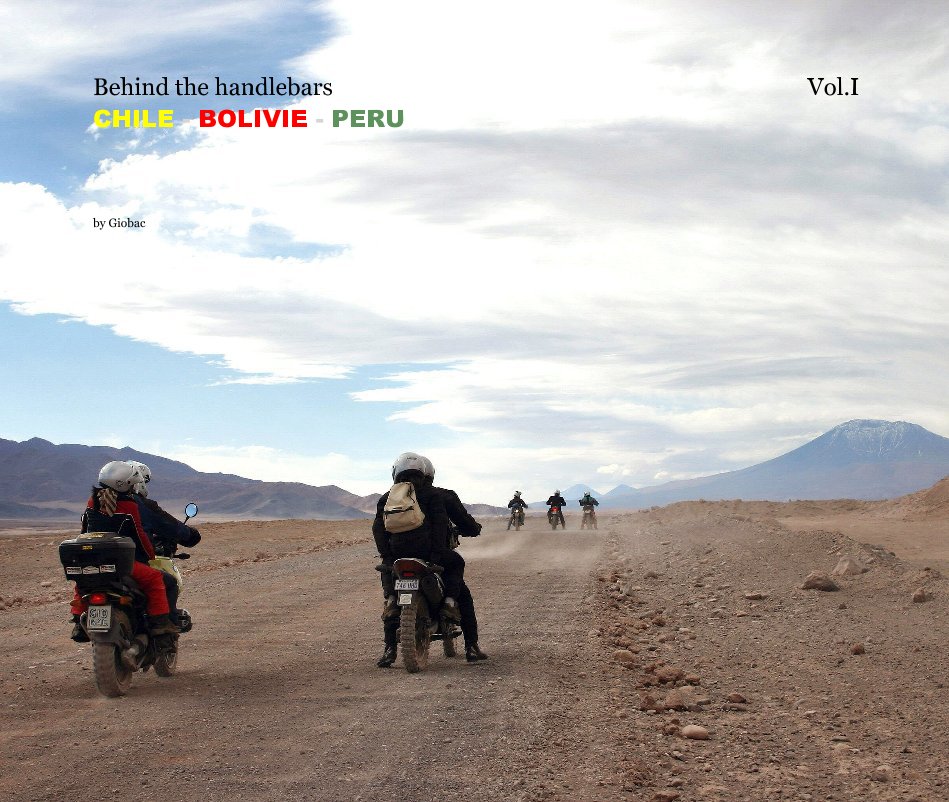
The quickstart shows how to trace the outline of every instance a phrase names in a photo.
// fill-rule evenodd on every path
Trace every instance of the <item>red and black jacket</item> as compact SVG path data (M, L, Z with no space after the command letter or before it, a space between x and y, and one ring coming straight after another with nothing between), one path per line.
M155 550L148 535L143 528L138 505L131 495L119 492L114 513L110 516L101 507L99 495L100 489L96 488L87 503L87 508L83 514L81 532L112 532L132 538L136 548L135 560L146 563L155 556Z

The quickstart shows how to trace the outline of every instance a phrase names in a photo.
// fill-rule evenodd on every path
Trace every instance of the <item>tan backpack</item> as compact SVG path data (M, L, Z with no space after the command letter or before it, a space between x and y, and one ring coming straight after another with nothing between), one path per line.
M410 482L398 482L391 487L383 512L385 529L391 533L401 533L416 529L424 523L425 516L417 500L414 485Z

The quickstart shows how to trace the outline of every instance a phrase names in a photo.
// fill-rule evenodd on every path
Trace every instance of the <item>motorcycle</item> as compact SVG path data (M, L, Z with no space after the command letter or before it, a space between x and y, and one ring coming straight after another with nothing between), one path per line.
M580 529L589 528L598 529L594 505L591 504L582 506L583 514Z
M145 595L131 576L135 555L135 545L132 539L112 532L88 532L77 537L63 541L58 549L67 580L74 580L87 609L80 617L80 623L90 638L93 651L93 674L98 691L106 697L120 697L128 691L134 672L153 669L159 677L171 677L176 670L178 653L178 634L153 637L149 634ZM176 553L176 546L164 547L156 543L156 550L165 551L149 562L151 566L169 573L181 588L182 576L171 558L188 559L190 554ZM193 624L188 610L177 609L176 621L181 633L191 631ZM185 507L185 523L198 513L197 505L190 503Z
M551 506L548 511L548 520L553 530L556 530L559 523L560 523L561 507L559 506ZM563 525L565 529L565 523Z
M512 526L513 526L517 532L524 524L525 520L525 515L523 507L516 507L512 509L507 529L510 530Z
M462 632L454 621L440 614L445 595L441 574L444 568L416 558L399 558L394 561L392 567L397 604L400 609L400 623L398 635L404 666L409 673L416 673L427 667L431 642L441 640L445 657L454 657L457 653L455 640Z

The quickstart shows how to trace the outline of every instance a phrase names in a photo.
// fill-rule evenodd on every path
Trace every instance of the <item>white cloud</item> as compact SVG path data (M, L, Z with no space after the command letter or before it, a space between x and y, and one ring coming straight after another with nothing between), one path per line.
M357 366L376 365L387 380L354 393L355 401L399 403L394 419L451 429L460 445L439 455L475 489L523 476L567 465L639 484L779 453L779 438L828 427L849 417L902 417L945 431L947 299L944 168L949 137L934 98L945 97L949 73L929 69L942 45L901 9L881 8L891 34L887 46L856 4L845 36L837 25L844 6L784 9L774 18L739 4L603 2L575 10L537 4L483 3L477 9L433 2L326 4L342 34L290 66L333 80L334 96L304 103L312 117L335 108L402 108L406 115L401 129L311 128L301 131L179 130L180 149L163 155L145 152L103 163L72 206L29 184L0 187L5 269L0 295L25 311L63 313L172 350L217 358L233 372L225 381L257 385L346 376ZM868 89L860 98L813 98L804 76L831 68L859 72ZM328 245L318 258L248 256L258 226L285 231L287 245ZM92 231L90 219L130 215L148 219L145 232ZM68 19L91 50L99 35ZM946 31L941 11L922 27Z

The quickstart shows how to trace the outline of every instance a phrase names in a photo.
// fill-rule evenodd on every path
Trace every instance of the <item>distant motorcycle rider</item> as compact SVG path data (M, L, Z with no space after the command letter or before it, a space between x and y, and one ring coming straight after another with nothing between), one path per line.
M599 502L587 491L584 495L578 502L585 513L589 509L592 516L591 520L593 528L598 528L597 525L594 507L598 506Z
M582 498L578 502L582 507L589 506L598 506L599 502L587 491Z
M99 486L93 488L82 518L81 533L94 532L114 532L130 537L135 544L135 560L132 567L131 576L146 596L146 611L150 619L150 631L153 636L177 634L179 630L169 617L170 608L162 572L148 565L148 560L155 556L154 545L142 525L139 506L131 492L134 483L135 471L127 462L113 461L103 466L98 476ZM71 605L74 627L70 637L77 642L88 642L89 638L80 622L82 613L86 612L87 606L76 589Z
M178 546L193 547L200 542L201 536L198 530L181 522L175 517L160 507L158 503L148 497L148 484L151 478L151 472L146 464L130 460L126 462L135 470L131 494L138 506L143 529L147 532L155 546L156 554L169 557L174 555ZM178 624L178 612L177 603L179 588L176 579L166 572L162 571L170 606L170 616L174 622Z
M559 518L561 526L565 528L565 520L563 510L567 502L561 495L559 489L556 489L553 495L548 498L546 505L551 508L555 507L559 508L557 514ZM552 509L548 509L548 519L551 520L554 514Z
M520 516L522 524L524 512L528 507L521 497L521 491L514 491L514 497L508 502L507 507ZM507 529L510 530L513 520L513 514L508 523Z

